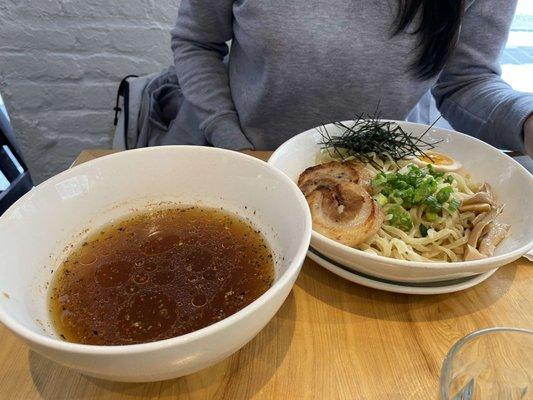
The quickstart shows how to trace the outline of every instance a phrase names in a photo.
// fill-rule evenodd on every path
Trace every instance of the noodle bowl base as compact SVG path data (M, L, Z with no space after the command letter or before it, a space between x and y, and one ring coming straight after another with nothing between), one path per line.
M326 259L323 255L319 254L311 248L308 252L308 257L332 273L350 281L371 288L395 293L419 295L430 295L450 293L461 291L470 288L479 284L490 278L498 269L492 270L481 274L463 278L441 281L423 283L415 282L400 282L377 278L357 272L351 270L351 269Z

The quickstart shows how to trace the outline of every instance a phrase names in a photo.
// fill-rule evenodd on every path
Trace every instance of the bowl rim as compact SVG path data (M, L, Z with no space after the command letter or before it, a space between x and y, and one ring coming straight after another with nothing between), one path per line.
M312 229L312 238L332 248L337 252L346 256L353 256L367 258L368 260L387 264L393 267L413 267L425 269L437 269L441 268L450 269L476 267L484 266L490 263L492 265L519 257L525 254L533 248L533 237L529 239L529 243L507 253L488 257L484 259L468 261L450 262L434 262L418 261L400 260L393 258L369 253L345 245L327 237ZM430 128L434 131L439 131L451 135L459 135L480 145L497 157L502 157L506 158L531 182L531 187L533 187L533 175L515 160L486 142L472 136L457 131L414 122L386 119L379 120L385 122L390 122L402 125L412 125L424 128ZM300 140L303 136L311 136L316 132L317 126L294 136L289 139L276 149L267 162L277 168L275 164L280 154L293 146L293 142ZM353 120L345 120L341 123L347 123L354 122ZM326 126L333 125L330 123L326 124Z
M272 172L272 174L292 190L305 216L304 231L294 256L290 261L285 271L266 292L242 309L226 318L198 330L179 336L152 342L127 345L93 345L68 342L33 331L9 315L0 303L0 322L15 334L31 343L50 349L78 354L111 355L140 354L182 345L219 333L234 323L254 313L265 303L267 299L276 297L283 289L299 272L305 258L311 237L311 215L305 198L295 183L286 175L266 162L252 156L232 150L211 147L188 145L167 145L121 151L94 159L64 171L50 178L36 187L44 188L55 183L59 180L75 173L103 164L108 163L117 158L129 157L133 153L153 153L169 151L181 152L186 151L221 153L234 158L238 161L252 163ZM17 207L35 194L35 189L27 193L14 203L0 218L0 224Z

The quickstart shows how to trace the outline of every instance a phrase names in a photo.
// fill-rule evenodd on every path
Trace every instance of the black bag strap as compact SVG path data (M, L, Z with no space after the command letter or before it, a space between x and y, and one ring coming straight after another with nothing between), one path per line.
M27 167L23 160L21 155L21 151L18 145L15 140L15 136L8 118L1 110L0 113L0 146L7 145L11 150L13 155L17 161L24 170L27 170Z
M128 140L127 133L128 135L129 113L129 86L128 79L138 77L138 75L133 75L128 75L122 79L119 85L117 92L116 100L114 110L115 111L114 118L114 126L118 125L118 116L122 109L119 105L121 96L123 98L124 120L124 140L126 151L128 148Z
M31 189L33 185L30 175L22 157L19 149L15 142L15 138L8 119L6 115L0 111L0 171L9 182L9 186L4 191L0 191L0 215L19 198Z

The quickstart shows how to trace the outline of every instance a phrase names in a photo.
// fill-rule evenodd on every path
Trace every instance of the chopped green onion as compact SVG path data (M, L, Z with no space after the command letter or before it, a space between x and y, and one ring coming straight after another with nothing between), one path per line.
M427 221L433 222L437 220L438 216L438 214L434 212L428 211L425 212L425 217Z
M429 222L435 221L441 214L444 207L450 212L456 211L460 204L457 200L453 198L454 188L449 184L453 182L453 177L437 171L431 164L425 168L420 168L413 164L409 164L399 172L394 173L386 172L380 172L372 182L378 194L374 197L380 206L391 204L395 206L390 208L390 216L389 223L406 231L410 230L413 225L408 209L422 205L427 206L425 216Z
M437 172L432 164L428 164L427 166L428 168L429 174L435 177L442 177L444 176L444 172Z
M389 221L391 225L396 227L405 231L409 231L413 226L412 220L410 214L404 209L399 205L393 205L388 211L388 213L391 217Z
M447 175L444 180L444 182L449 184L453 183L454 179L452 175Z
M450 212L454 212L455 211L459 208L461 202L455 199L451 199L448 203L448 207L447 207Z
M372 185L376 187L385 184L387 181L387 176L383 173L378 173L376 177L372 182Z
M375 198L379 206L383 207L384 205L388 203L388 200L386 196L381 193L379 193Z
M438 201L436 197L432 195L431 195L426 198L424 202L428 207L430 211L437 213L441 211L442 209L442 204Z
M450 186L448 186L443 188L437 193L436 197L438 202L442 203L441 204L446 202L450 197L453 192L453 188Z

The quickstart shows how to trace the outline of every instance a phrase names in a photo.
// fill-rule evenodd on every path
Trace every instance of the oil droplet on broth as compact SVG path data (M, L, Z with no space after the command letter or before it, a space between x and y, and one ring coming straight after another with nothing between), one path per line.
M203 279L207 281L213 280L215 277L214 271L212 270L206 270L202 275Z
M82 253L79 258L79 262L84 265L90 265L96 262L97 258L95 254L86 252L82 252Z
M153 278L152 278L154 283L158 285L166 285L172 283L175 277L175 275L172 271L168 270L161 270L163 271L159 271L155 272Z
M149 235L148 240L141 244L140 248L146 255L150 255L162 253L168 251L177 245L179 241L178 235L173 234L169 234L163 231L157 231Z
M102 227L96 234L85 239L84 245L72 251L68 258L56 271L50 290L51 297L50 304L53 325L58 334L73 342L102 345L116 345L148 342L181 335L202 328L233 314L256 299L271 286L274 274L273 258L263 236L247 223L224 211L197 207L154 210L113 222L113 226Z
M115 287L119 286L129 280L133 270L133 266L129 263L121 260L116 260L118 261L113 261L99 265L96 269L95 276L95 282L100 285L106 287Z
M157 269L157 263L155 262L143 262L141 266L144 271L148 271L149 272L153 271Z
M193 297L192 304L196 307L201 307L205 305L207 301L207 300L206 296L202 294L199 294Z
M119 311L118 324L120 332L125 335L130 339L142 338L148 335L153 335L157 336L169 330L174 322L176 315L174 311L175 307L175 301L163 294L155 292L143 292L135 295L128 304L127 304Z

